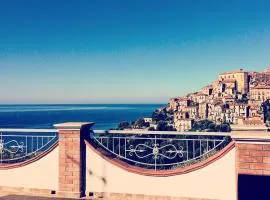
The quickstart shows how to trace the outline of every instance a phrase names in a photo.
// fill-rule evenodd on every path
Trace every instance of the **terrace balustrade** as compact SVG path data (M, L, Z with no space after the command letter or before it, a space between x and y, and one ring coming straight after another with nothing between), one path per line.
M121 131L117 130L111 131L96 131L91 132L90 140L97 148L101 148L105 150L113 156L132 165L144 168L158 170L163 170L176 168L194 164L213 155L225 147L231 141L230 137L230 133L205 133L193 133L185 132L181 133L166 131L167 132L149 131L138 131L134 130L130 131Z
M91 128L94 123L65 123L54 126L57 129L0 129L0 177L2 181L0 186L15 187L35 188L37 190L48 190L46 194L55 194L60 197L78 198L86 195L86 191L90 194L101 192L114 193L141 194L163 196L169 194L175 197L183 196L199 198L218 199L236 199L237 180L238 174L265 175L270 175L270 137L265 130L257 129L238 131L232 133L210 132L179 132L132 130L95 130ZM171 188L176 185L180 186L181 190ZM125 187L126 181L130 181L130 187ZM156 187L162 186L163 190L157 191ZM229 192L224 192L223 187L229 188Z
M111 155L132 165L149 169L162 170L170 169L194 164L214 154L226 146L231 141L230 137L230 133L209 133L205 132L201 133L197 132L193 133L186 132L182 133L177 132L139 131L134 130L128 131L113 130L109 131L101 130L89 130L89 136L85 138L97 148L101 148ZM23 162L27 160L32 159L41 154L47 151L58 142L58 130L52 129L0 129L0 164L13 164Z

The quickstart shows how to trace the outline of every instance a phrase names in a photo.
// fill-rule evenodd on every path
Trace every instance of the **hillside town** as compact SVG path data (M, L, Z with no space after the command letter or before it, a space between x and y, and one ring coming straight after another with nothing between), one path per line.
M242 69L229 72L224 72L218 75L217 79L211 84L204 87L199 91L179 97L171 98L166 106L160 108L153 112L152 116L148 118L141 118L129 124L128 122L123 122L119 124L118 129L146 129L152 131L218 131L227 132L231 131L231 128L259 128L266 129L267 124L270 119L270 68L265 70L262 72L249 72Z
M198 92L187 94L186 96L178 97L170 99L168 105L165 109L173 112L173 125L177 131L187 131L191 129L196 121L207 119L217 124L226 123L232 126L265 126L266 119L265 118L265 113L262 105L270 98L270 69L267 69L262 72L248 72L241 69L234 71L221 73L213 83L204 87Z

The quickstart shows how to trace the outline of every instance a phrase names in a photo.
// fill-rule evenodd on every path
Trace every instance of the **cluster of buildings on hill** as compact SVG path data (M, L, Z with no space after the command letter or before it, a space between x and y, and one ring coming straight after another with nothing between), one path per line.
M166 109L174 112L173 117L174 127L179 131L186 131L191 129L194 121L207 119L217 123L229 123L233 125L244 126L264 126L265 123L264 114L262 103L270 99L270 68L262 72L248 72L241 69L240 70L229 72L219 74L218 79L214 81L211 85L206 86L199 91L194 93L191 93L185 96L170 99L170 100Z

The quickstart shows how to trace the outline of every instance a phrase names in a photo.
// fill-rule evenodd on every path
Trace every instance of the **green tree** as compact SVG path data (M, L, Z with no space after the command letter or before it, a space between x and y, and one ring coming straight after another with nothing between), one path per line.
M167 118L167 114L162 111L160 112L156 110L156 111L152 113L152 118L154 122L158 123L160 121L165 121Z
M130 128L129 122L125 121L121 122L118 124L118 129L121 130L125 129Z
M168 125L166 121L159 121L157 125L157 126L156 130L159 131L176 131L176 130L173 126L169 125Z
M201 125L200 129L203 130L208 129L209 124L214 123L211 121L206 119L201 121L200 122L200 127Z
M208 130L212 132L215 132L216 130L216 126L213 122L209 124L208 125Z
M155 131L155 128L153 127L151 127L147 130L150 131Z
M219 124L217 125L213 122L209 120L205 119L207 120L195 121L193 124L191 131L203 131L216 132L214 131L221 132L230 132L231 130L230 125L228 123L224 123L219 125Z
M200 122L199 121L195 121L193 124L192 129L192 131L195 131L200 130L201 126Z
M136 120L133 126L136 128L146 128L150 126L150 123L148 122L144 122L146 121L142 118L138 118L140 119Z
M230 132L231 130L230 125L226 123L222 123L224 124L221 124L220 131L223 132Z
M222 131L221 130L221 125L219 124L217 124L215 130L218 132Z
M238 103L242 103L247 104L248 103L248 99L247 94L243 94L241 99L238 99L238 95L236 98L236 102Z

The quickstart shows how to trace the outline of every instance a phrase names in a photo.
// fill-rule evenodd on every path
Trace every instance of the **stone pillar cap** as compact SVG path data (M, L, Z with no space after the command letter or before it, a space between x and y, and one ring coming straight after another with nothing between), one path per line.
M268 141L269 143L270 139L270 132L254 131L245 132L243 131L233 131L231 137L233 140L238 141Z
M64 122L66 123L54 124L54 126L55 128L63 130L79 130L83 127L91 129L90 128L96 123L92 122Z

